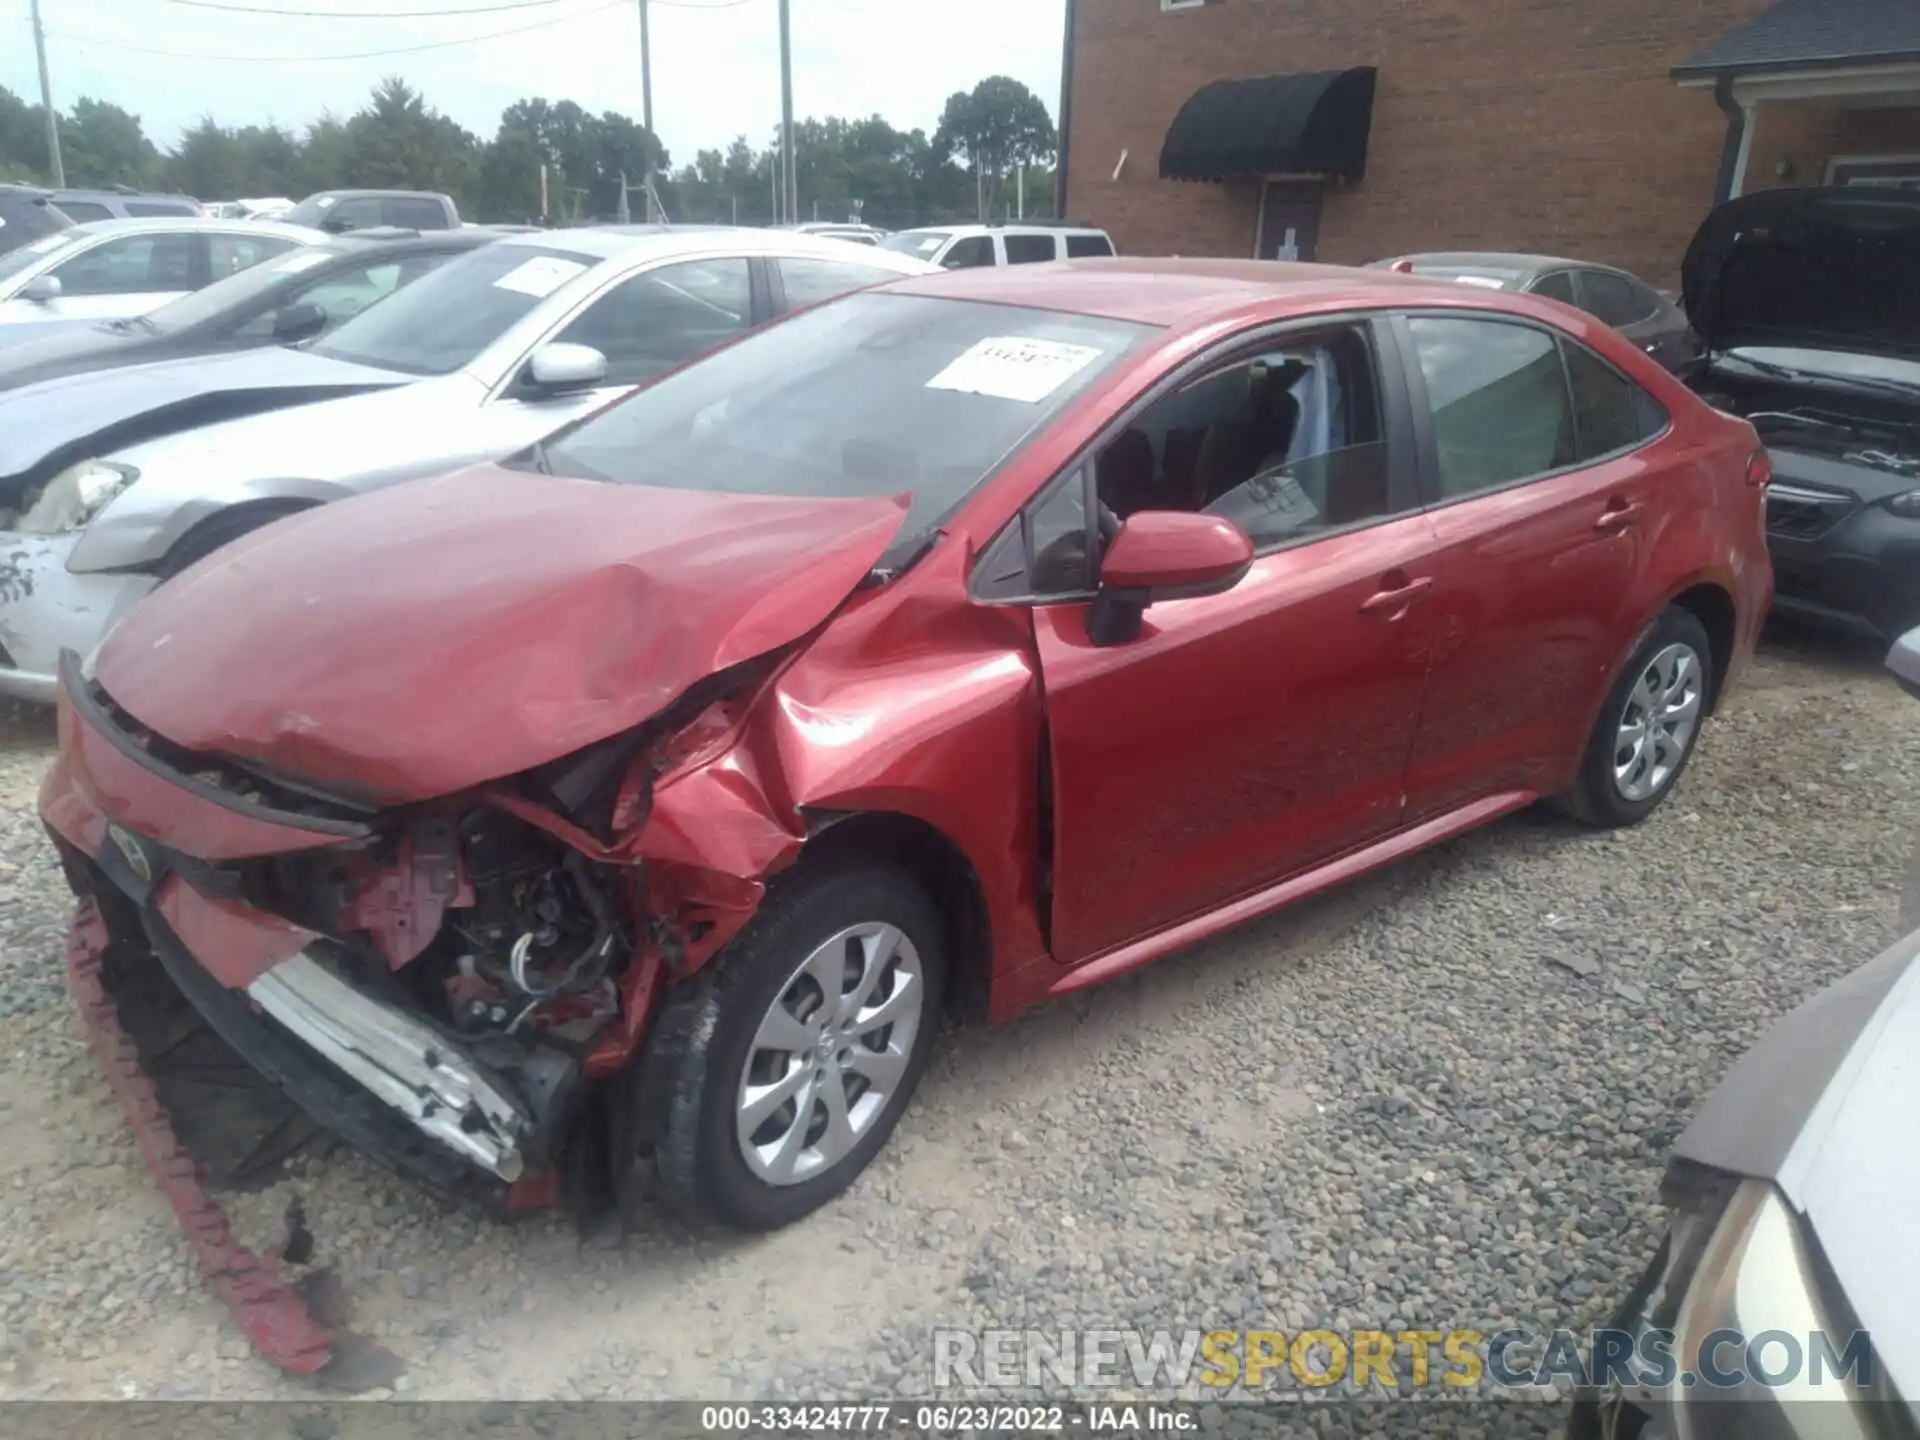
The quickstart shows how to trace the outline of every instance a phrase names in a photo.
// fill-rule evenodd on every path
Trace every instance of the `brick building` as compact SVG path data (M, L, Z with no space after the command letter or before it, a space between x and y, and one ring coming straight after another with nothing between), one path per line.
M1773 184L1920 183L1920 0L1068 0L1061 125L1063 213L1110 230L1123 252L1297 257L1352 264L1412 250L1487 249L1564 253L1621 265L1664 285L1674 282L1687 239L1714 198Z

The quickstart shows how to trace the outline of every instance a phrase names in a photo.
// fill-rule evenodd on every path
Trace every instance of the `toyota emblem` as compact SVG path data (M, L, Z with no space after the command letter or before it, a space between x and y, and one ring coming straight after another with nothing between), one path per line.
M108 835L122 855L133 874L142 884L150 883L153 877L150 862L140 841L130 833L117 826L109 825Z

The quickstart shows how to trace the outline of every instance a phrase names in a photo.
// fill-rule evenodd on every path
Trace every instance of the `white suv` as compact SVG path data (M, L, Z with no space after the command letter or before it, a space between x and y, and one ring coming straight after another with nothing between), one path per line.
M901 231L879 241L882 248L897 251L950 269L1046 262L1060 259L1115 255L1115 248L1106 231L1061 223L1013 223L949 226Z

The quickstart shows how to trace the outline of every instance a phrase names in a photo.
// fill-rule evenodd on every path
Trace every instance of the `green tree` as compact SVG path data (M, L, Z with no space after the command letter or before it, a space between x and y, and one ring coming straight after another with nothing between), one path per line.
M43 107L27 102L0 86L0 171L20 180L46 182L50 177L50 162L47 149Z
M142 188L155 183L160 164L160 153L144 132L139 118L115 104L81 97L61 122L61 149L67 184L77 186L110 186L118 183Z
M1019 167L1052 161L1057 145L1057 132L1043 102L1026 86L1010 77L993 75L979 82L971 92L956 92L947 100L934 142L937 149L964 156L974 174L979 201L977 214L982 220L995 213L1000 181Z
M426 105L423 96L398 77L390 77L376 86L368 104L345 124L346 157L353 179L347 183L362 187L434 190L471 198L480 162L480 141L450 118Z

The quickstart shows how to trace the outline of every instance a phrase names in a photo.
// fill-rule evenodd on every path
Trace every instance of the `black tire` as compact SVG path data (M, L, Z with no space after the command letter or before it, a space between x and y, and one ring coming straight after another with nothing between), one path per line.
M1678 608L1668 608L1649 625L1610 688L1596 718L1574 785L1557 800L1561 809L1583 823L1600 828L1615 828L1640 823L1674 791L1692 756L1712 704L1716 674L1712 649L1704 627L1692 613ZM1615 744L1630 694L1654 658L1675 643L1690 647L1699 661L1702 688L1700 710L1679 759L1663 782L1645 798L1627 798L1616 784L1614 766Z
M312 503L296 500L281 502L258 502L245 504L216 514L203 521L181 539L163 561L161 569L161 583L171 580L200 560L249 533L288 516L312 508Z
M703 973L666 999L649 1039L650 1059L661 1068L666 1101L656 1152L656 1193L671 1209L694 1221L714 1220L738 1230L767 1231L795 1222L843 1192L885 1144L923 1074L938 1023L948 970L947 944L939 912L915 877L898 867L856 856L801 866L773 889L754 918ZM886 1107L840 1162L800 1183L775 1184L754 1174L740 1150L735 1110L739 1086L758 1027L805 958L843 928L880 921L900 928L918 954L924 988L920 1017L902 1079Z

